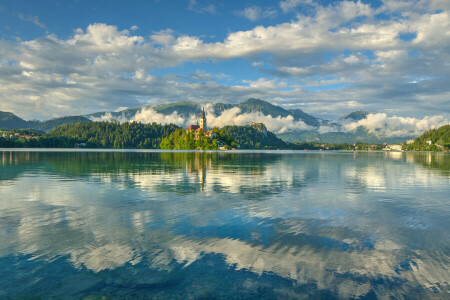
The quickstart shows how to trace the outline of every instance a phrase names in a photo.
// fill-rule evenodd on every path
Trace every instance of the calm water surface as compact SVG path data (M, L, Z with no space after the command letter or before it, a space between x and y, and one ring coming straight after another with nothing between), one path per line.
M390 299L450 299L450 154L425 153L261 152L237 153L111 152L61 152L0 151L0 299L231 299L238 298L275 299Z

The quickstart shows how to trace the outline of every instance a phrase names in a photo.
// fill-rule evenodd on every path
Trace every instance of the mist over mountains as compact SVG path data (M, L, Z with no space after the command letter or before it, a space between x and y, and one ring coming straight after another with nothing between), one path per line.
M427 130L449 124L448 120L441 116L433 116L420 119L409 117L389 116L384 113L371 113L360 110L352 112L336 120L327 120L315 117L299 109L287 109L259 99L252 98L238 104L183 101L174 103L127 109L114 112L99 112L82 116L73 116L54 119L42 122L34 121L25 121L10 113L0 113L0 128L8 129L17 128L31 128L43 131L48 131L60 125L79 122L102 121L111 121L116 120L120 122L133 121L147 123L175 124L184 127L197 123L204 107L209 127L223 127L227 125L248 125L252 122L260 122L265 124L267 128L285 141L295 142L314 141L329 143L343 143L366 142L370 143L391 142L402 142L413 137L418 136Z

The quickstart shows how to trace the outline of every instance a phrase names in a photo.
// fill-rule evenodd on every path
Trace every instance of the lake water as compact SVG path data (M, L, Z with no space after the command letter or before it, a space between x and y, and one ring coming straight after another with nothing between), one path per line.
M247 299L304 299L390 299L450 299L450 155L441 153L285 152L239 152L203 153L147 151L64 151L0 151L0 299Z

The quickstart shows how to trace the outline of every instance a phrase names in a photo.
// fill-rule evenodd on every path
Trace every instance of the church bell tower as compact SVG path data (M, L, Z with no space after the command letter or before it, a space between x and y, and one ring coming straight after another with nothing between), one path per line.
M205 114L204 108L202 108L202 117L200 121L200 128L201 128L206 131L207 129L207 124Z

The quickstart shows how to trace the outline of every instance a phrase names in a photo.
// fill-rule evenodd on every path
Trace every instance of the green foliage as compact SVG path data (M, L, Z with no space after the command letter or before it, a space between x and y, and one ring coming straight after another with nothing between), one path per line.
M44 132L38 130L32 129L14 129L10 130L0 130L0 135L4 133L6 133L7 136L11 135L15 135L17 133L20 135L27 135L32 137L36 137L40 136L44 134Z
M283 149L287 148L287 144L280 139L276 137L273 133L268 131L264 133L256 129L251 126L225 126L220 130L220 134L221 138L228 144L233 147L235 147L239 144L241 149ZM227 138L235 140L236 146L234 146L232 141L227 139Z
M58 148L71 148L84 145L89 148L114 148L119 149L123 148L134 149L153 149L158 148L163 137L167 136L180 127L173 124L169 125L133 123L126 123L120 124L117 122L91 122L87 123L78 123L60 126L36 139L23 140L17 139L0 139L0 147L35 147Z
M85 122L91 122L91 120L81 116L72 116L57 118L41 122L42 121L26 121L18 117L12 113L0 111L0 129L6 130L19 129L34 129L34 130L47 132L61 125Z
M84 117L80 116L67 116L69 117L64 117L52 119L47 121L41 122L34 126L33 129L34 129L47 132L59 126L64 125L78 123L85 123L92 122L92 121Z
M0 129L6 130L22 128L27 128L31 127L29 122L26 121L9 112L4 112L0 111Z
M161 149L186 150L218 150L218 143L217 139L210 139L210 137L206 135L205 131L200 131L196 137L195 131L187 131L183 129L178 129L172 133L167 137L162 139L160 146Z
M425 151L435 151L450 150L450 125L445 125L437 129L432 129L427 131L422 135L414 140L413 144L406 145L406 150ZM429 145L428 141L431 141L431 145Z

